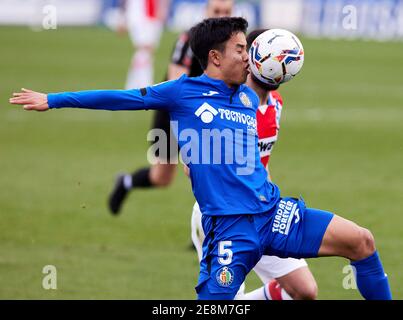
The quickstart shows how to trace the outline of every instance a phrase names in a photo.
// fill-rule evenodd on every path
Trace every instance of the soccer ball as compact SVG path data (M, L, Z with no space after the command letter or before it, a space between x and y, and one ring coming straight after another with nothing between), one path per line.
M283 29L270 29L259 35L253 42L249 50L249 57L250 69L256 78L266 84L277 85L288 81L298 74L303 65L304 59L304 52L303 47L299 39L292 33Z

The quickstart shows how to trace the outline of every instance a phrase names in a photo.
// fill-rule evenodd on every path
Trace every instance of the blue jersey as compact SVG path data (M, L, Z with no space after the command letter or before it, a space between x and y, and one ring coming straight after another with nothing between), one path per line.
M191 78L184 75L176 80L166 82L142 89L126 90L101 90L48 94L48 102L50 109L67 107L93 109L116 110L164 109L169 112L182 157L189 167L193 193L204 215L255 214L265 212L275 206L281 196L278 187L267 180L267 173L260 160L256 122L256 113L259 102L257 95L245 84L231 89L221 80L211 78L205 75Z

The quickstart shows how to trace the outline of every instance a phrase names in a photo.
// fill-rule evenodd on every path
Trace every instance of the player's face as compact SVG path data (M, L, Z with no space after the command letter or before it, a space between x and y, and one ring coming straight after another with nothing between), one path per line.
M208 2L207 11L207 15L209 18L213 18L228 17L232 15L233 5L233 0L211 0Z
M233 85L237 85L241 84L245 82L249 71L249 65L248 54L246 49L247 45L245 34L240 32L235 34L227 41L225 49L222 54L222 58L220 62L220 68L223 75L226 83Z

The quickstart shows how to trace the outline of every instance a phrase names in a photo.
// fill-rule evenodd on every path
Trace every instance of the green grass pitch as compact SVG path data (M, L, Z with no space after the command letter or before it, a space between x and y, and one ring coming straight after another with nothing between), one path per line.
M107 212L106 201L116 173L146 166L147 136L152 112L119 112L72 110L60 110L42 114L26 112L7 103L11 93L23 87L46 92L123 88L132 51L129 39L102 28L62 28L58 30L35 32L27 28L2 28L0 36L0 299L194 299L198 270L196 255L190 248L190 218L193 201L189 183L179 167L174 185L164 190L133 192L120 217L113 217ZM403 299L403 44L398 42L387 43L356 41L313 40L302 38L306 54L305 65L300 75L281 89L285 102L279 142L274 149L271 166L272 178L279 184L283 195L303 195L308 205L333 211L372 230L392 288L394 298ZM319 287L319 299L361 299L357 290L343 289L344 268L349 262L340 258L321 258L308 261ZM156 81L162 81L175 34L166 32L156 57ZM44 290L42 267L53 264L57 269L57 290ZM261 286L256 275L248 276L247 290Z

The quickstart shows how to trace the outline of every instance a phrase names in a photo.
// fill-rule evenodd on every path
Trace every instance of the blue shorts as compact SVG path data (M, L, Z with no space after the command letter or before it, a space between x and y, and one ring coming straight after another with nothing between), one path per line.
M259 260L263 254L284 257L302 258L317 257L323 237L328 225L333 217L332 213L316 209L306 208L303 199L287 198L281 198L277 205L267 212L260 214L229 215L223 216L202 216L202 225L206 237L203 243L203 257L200 263L200 271L198 284L196 290L199 299L225 299L230 300L234 298L240 286L244 281L246 276Z

